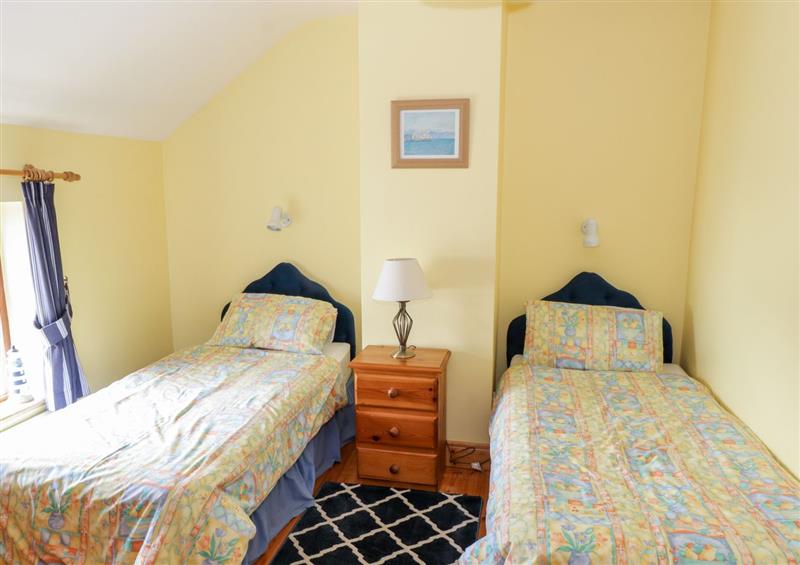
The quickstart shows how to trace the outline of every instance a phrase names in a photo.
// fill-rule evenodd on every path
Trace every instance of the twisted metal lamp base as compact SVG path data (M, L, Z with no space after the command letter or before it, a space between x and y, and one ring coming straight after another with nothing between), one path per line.
M407 301L399 301L400 308L393 320L393 324L399 343L399 348L392 356L398 359L404 359L413 358L415 355L413 348L408 348L407 343L413 323L411 316L407 312L406 307Z

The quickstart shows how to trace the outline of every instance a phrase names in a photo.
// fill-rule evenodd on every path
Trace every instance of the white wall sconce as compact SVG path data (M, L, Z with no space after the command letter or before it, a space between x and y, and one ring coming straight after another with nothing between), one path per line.
M273 208L271 216L267 226L270 231L279 231L290 226L292 221L289 215L283 211L282 207L278 206Z
M581 227L581 231L583 234L583 246L591 248L594 247L598 247L600 242L598 231L598 224L597 220L593 218L589 218L582 223Z

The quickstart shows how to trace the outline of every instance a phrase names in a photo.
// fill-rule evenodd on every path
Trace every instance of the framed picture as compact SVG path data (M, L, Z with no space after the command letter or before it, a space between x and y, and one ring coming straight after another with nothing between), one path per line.
M392 168L467 168L469 151L469 99L442 99L438 100L396 100L391 102Z

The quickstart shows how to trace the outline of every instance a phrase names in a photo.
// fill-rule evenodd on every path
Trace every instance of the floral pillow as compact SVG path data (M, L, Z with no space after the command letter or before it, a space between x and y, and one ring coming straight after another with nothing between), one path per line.
M213 345L266 349L300 353L321 354L324 346L334 331L337 311L330 303L305 297L254 293L242 293L234 298L223 320L219 325L209 343Z
M621 371L658 371L663 367L662 313L656 311L544 301L529 301L526 305L526 330L524 354L527 360L536 365L560 368Z

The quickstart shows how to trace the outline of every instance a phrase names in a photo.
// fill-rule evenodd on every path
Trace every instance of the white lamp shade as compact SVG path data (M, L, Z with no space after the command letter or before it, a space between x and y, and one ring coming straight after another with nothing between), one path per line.
M431 294L426 282L421 268L417 260L413 258L395 258L385 260L373 296L375 300L400 302L428 298Z
M291 223L291 219L289 215L283 211L281 206L274 207L269 221L267 225L268 229L275 231L280 231L283 229L288 227Z
M600 243L598 231L598 224L597 220L593 218L589 218L583 222L581 229L583 236L583 243L584 247L598 247Z

